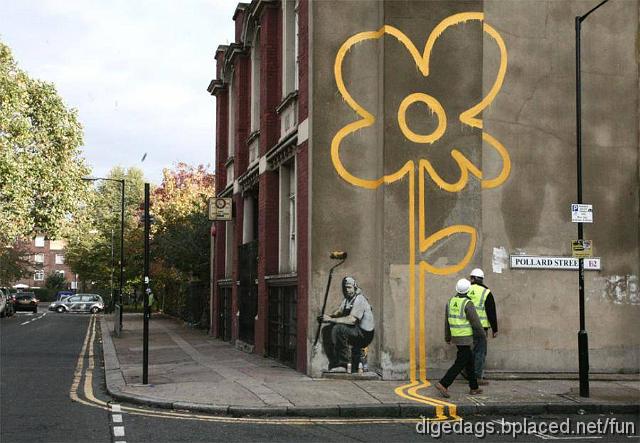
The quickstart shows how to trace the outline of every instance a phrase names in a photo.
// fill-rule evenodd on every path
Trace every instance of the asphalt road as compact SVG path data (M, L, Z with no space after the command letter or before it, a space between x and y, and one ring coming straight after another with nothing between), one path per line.
M99 328L91 315L46 313L42 307L37 315L20 314L0 320L0 443L41 441L50 442L229 442L266 441L270 442L353 441L389 442L404 441L476 441L484 435L484 441L505 441L538 442L544 440L610 442L639 442L640 424L637 416L603 416L599 415L526 417L475 417L461 423L466 429L455 428L453 422L421 426L419 418L404 421L379 419L359 420L330 419L298 420L287 418L262 419L219 417L182 411L169 411L119 403L106 395ZM558 423L559 427L565 421L570 431L575 431L578 422L593 423L594 429L600 424L601 431L627 430L627 434L611 432L551 435L539 432L540 424ZM526 434L516 427L533 426L534 422L538 432ZM445 433L452 426L451 433Z
M73 381L74 372L91 316L87 315L70 315L50 313L42 305L37 314L18 312L12 317L0 319L0 442L89 442L111 442L111 437L108 412L71 402L70 389Z

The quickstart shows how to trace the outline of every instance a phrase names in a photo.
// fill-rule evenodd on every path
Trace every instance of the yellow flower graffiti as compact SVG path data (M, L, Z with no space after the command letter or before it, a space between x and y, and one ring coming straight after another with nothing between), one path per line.
M387 34L396 38L407 50L424 78L429 75L429 63L431 52L437 40L447 28L469 21L481 21L483 31L497 44L500 54L500 64L495 82L481 101L459 115L459 120L466 126L482 129L484 124L478 116L496 97L502 85L507 70L507 51L503 40L497 31L485 22L483 13L470 12L452 15L439 23L429 35L422 54L405 34L395 27L385 25L377 31L363 32L354 35L345 41L338 51L334 66L334 73L338 89L345 101L361 118L340 129L335 135L331 144L331 157L335 170L347 182L357 187L375 189L384 184L391 184L408 175L409 181L409 299L410 383L395 389L399 396L435 406L439 420L445 418L444 407L449 407L449 416L456 418L456 405L419 394L420 389L430 386L426 376L425 309L426 290L425 285L426 273L446 275L458 272L465 268L473 256L477 241L477 230L469 225L452 225L427 236L425 218L425 173L444 191L453 193L461 191L468 184L469 173L481 181L481 187L485 189L495 188L505 182L509 175L511 166L508 152L496 138L483 131L482 140L497 152L502 162L502 167L498 175L492 178L484 178L482 171L457 149L451 149L451 155L459 167L460 175L456 182L447 182L438 173L429 160L420 158L417 164L411 159L396 171L375 179L362 178L351 173L343 164L340 155L341 143L348 135L375 124L375 117L352 98L345 85L342 72L343 59L353 46L364 41L379 39ZM437 99L425 93L412 93L402 100L397 115L399 127L406 139L419 144L433 144L445 134L447 127L446 111ZM416 249L425 254L435 243L455 234L467 234L469 238L467 251L462 259L454 265L438 267L421 260L418 264L419 274L418 303L416 307L416 286L415 281ZM406 119L407 109L416 102L424 103L437 118L437 128L429 134L417 134L408 125ZM418 243L415 239L415 195L416 165L418 173ZM415 316L417 306L419 319L417 332ZM419 359L416 355L416 335L419 349Z

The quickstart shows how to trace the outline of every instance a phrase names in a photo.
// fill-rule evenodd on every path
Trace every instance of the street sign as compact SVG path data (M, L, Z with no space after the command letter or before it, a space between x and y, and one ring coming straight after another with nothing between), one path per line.
M572 243L572 256L575 258L591 258L593 254L592 245L593 247L592 240L573 240Z
M593 223L593 209L591 204L571 204L571 208L572 222L577 223Z
M209 221L232 221L232 198L219 198L213 197L209 199Z
M545 269L568 270L578 270L579 262L578 258L557 256L538 256L516 255L510 255L510 267L513 269ZM601 259L598 257L585 259L583 263L585 270L591 270L596 271L601 270Z

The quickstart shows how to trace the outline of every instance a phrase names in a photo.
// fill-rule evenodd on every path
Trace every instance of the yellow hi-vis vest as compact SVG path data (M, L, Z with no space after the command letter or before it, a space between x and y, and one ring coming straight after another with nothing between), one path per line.
M487 328L491 326L490 325L485 308L486 299L490 292L489 289L484 287L477 284L472 284L467 294L467 295L471 300L473 302L483 328Z
M465 310L466 304L471 301L465 297L454 296L449 300L448 309L448 320L452 338L453 337L473 336L472 326L466 317Z

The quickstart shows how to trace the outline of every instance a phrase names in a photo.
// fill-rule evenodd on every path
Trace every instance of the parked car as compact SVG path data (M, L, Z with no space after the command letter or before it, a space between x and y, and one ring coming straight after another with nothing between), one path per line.
M48 309L51 311L55 311L59 313L70 312L89 312L95 314L104 310L104 303L102 297L96 294L77 294L52 303L50 304Z
M13 315L15 311L14 304L14 299L13 297L6 288L0 288L0 317L8 317Z
M16 293L15 306L15 311L22 310L31 311L35 313L37 312L38 304L38 300L33 292L22 292Z

